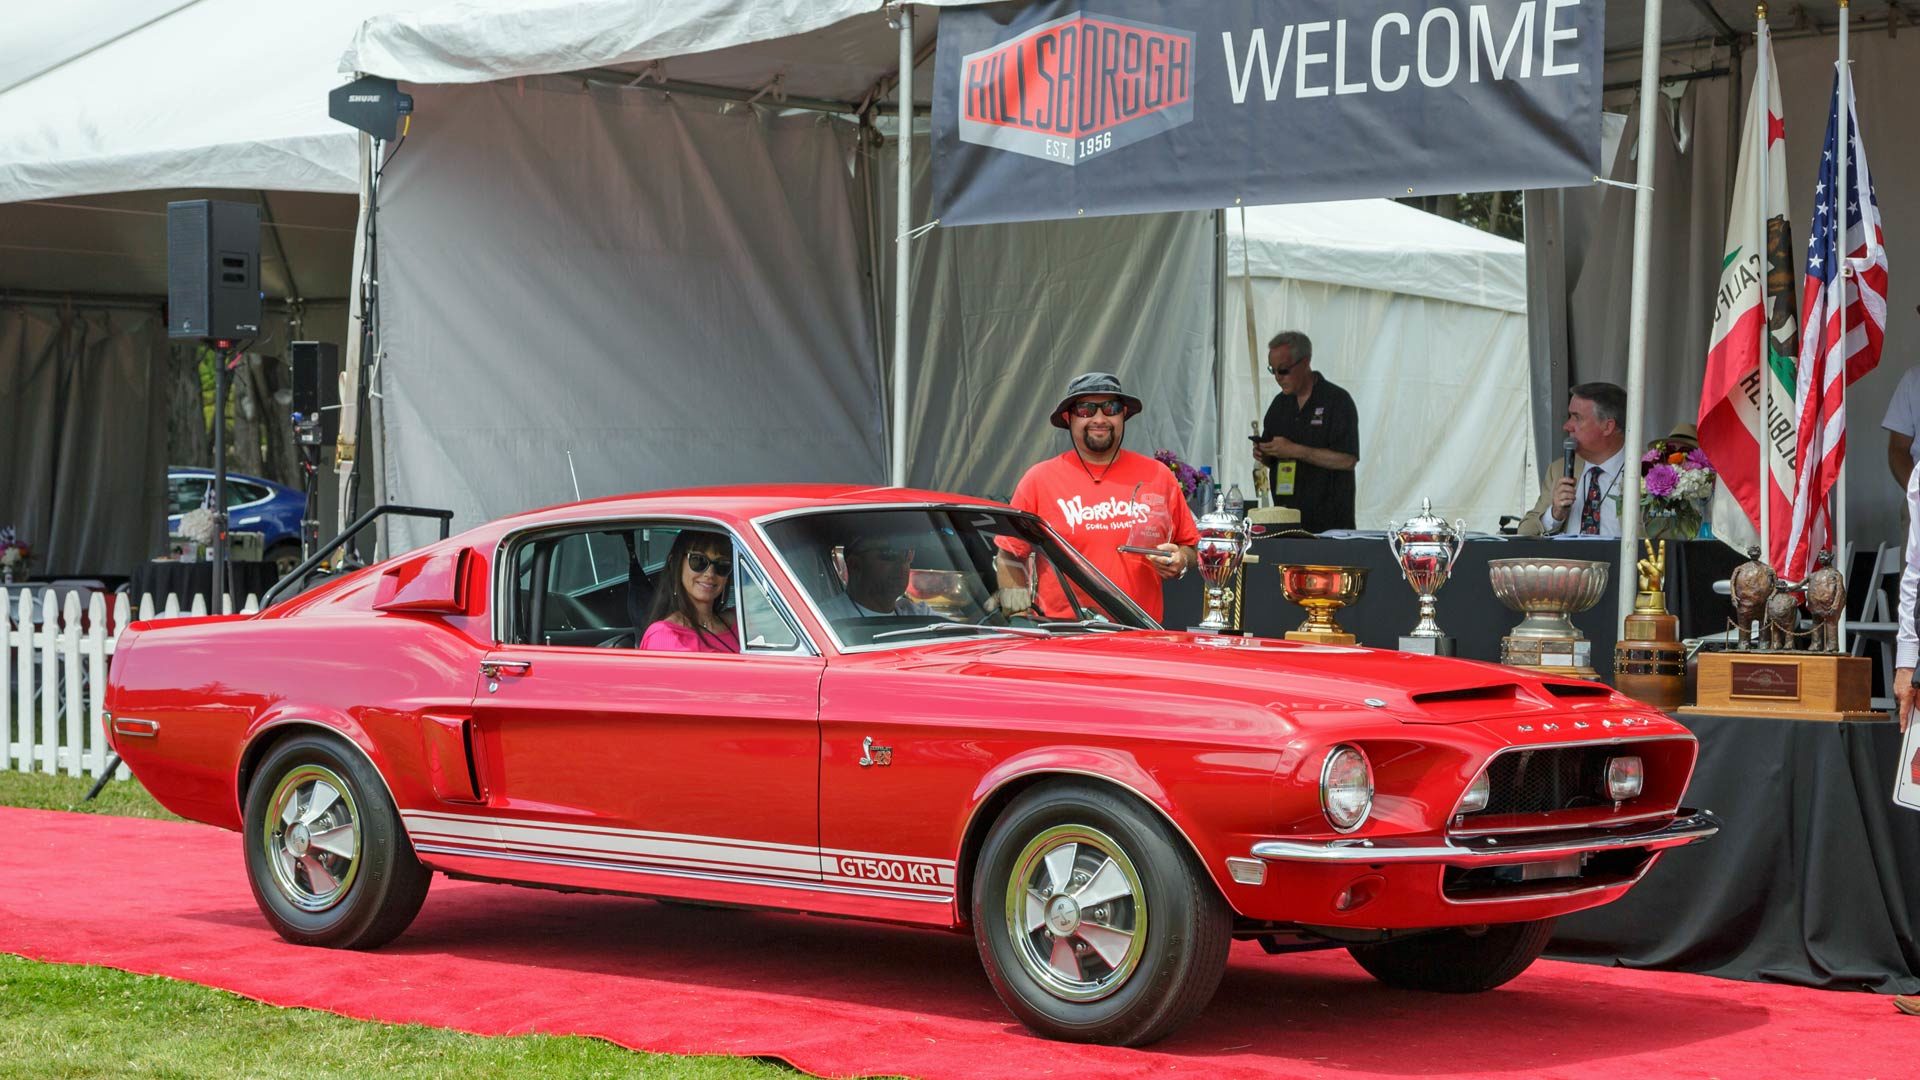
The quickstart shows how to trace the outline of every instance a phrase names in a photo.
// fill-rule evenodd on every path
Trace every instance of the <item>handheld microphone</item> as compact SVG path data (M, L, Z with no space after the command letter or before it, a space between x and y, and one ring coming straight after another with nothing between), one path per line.
M1575 455L1577 448L1576 439L1569 437L1563 441L1564 461L1564 477L1570 479L1574 477L1575 471Z

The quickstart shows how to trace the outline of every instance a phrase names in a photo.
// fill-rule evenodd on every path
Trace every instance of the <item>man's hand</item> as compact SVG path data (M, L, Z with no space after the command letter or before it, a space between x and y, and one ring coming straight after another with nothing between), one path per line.
M1577 487L1575 478L1563 476L1555 482L1552 501L1550 505L1553 518L1557 521L1566 521L1574 501Z
M1914 669L1909 667L1897 669L1894 675L1895 715L1902 733L1906 731L1909 721L1910 712L1915 704L1916 693L1912 683Z
M1162 579L1174 579L1183 575L1188 564L1186 550L1172 543L1165 543L1157 546L1165 555L1148 557L1148 562Z
M1022 586L1007 586L999 588L995 597L997 609L1009 618L1023 615L1030 616L1032 612L1032 594L1029 588Z
M1297 460L1305 456L1306 447L1282 436L1274 437L1255 444L1257 455L1266 461L1289 459Z

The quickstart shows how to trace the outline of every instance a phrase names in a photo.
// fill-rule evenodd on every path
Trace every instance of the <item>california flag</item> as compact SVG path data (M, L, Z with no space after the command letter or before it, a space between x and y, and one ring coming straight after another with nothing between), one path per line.
M1699 443L1721 478L1713 499L1712 520L1715 535L1741 551L1759 541L1763 431L1772 442L1768 563L1783 567L1791 514L1797 422L1794 404L1797 359L1796 272L1789 225L1784 130L1776 70L1762 23L1764 63L1757 68L1742 138L1698 422ZM1771 406L1765 426L1760 419L1766 397L1762 378L1771 383ZM1767 356L1763 374L1761 351L1763 318Z

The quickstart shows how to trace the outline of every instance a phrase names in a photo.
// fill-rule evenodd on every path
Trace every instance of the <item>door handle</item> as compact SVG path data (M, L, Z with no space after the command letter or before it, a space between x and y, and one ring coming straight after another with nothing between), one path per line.
M524 675L530 672L532 662L520 660L485 660L480 663L479 671L482 676L491 679L495 678L502 674Z

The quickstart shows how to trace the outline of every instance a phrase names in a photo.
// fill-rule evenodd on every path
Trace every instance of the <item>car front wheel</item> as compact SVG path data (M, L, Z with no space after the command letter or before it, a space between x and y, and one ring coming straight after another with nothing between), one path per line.
M1211 999L1222 976L1231 939L1230 913L1220 894L1186 849L1185 841L1157 813L1122 794L1088 783L1057 783L1035 788L1016 799L996 822L982 848L973 881L971 903L977 947L990 980L1008 1008L1036 1033L1062 1040L1136 1046L1157 1041L1199 1012Z
M417 914L431 882L431 874L417 859L384 786L368 761L332 735L302 734L276 744L261 763L248 790L244 831L247 872L258 905L277 934L296 944L346 948L375 948L401 933Z
M1556 920L1546 919L1536 921L1440 930L1385 943L1350 947L1349 951L1359 965L1383 983L1397 988L1452 993L1472 993L1493 989L1517 977L1542 953L1550 937Z

